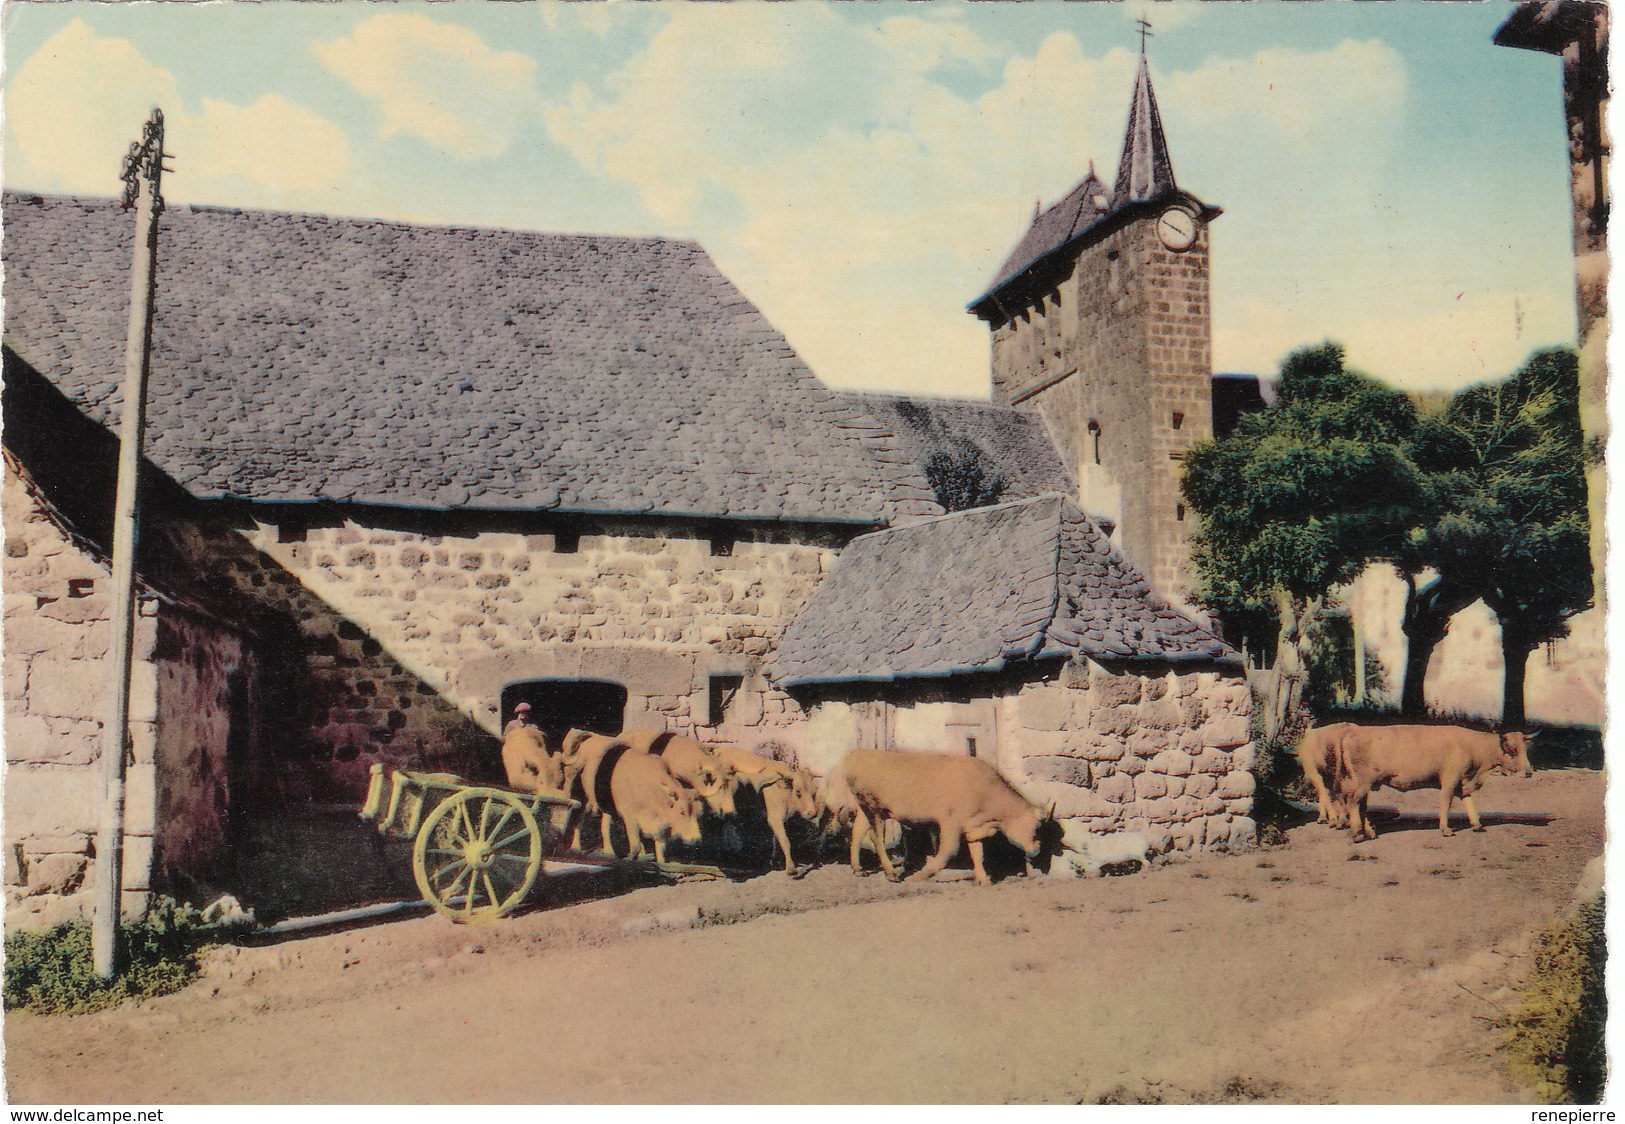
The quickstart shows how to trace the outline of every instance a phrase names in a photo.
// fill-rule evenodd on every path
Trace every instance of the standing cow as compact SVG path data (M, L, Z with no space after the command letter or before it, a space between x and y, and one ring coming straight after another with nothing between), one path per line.
M735 782L732 771L714 752L715 748L672 732L637 730L623 732L619 738L636 749L659 757L678 781L694 791L712 813L722 816L735 814L734 797Z
M1474 832L1483 830L1472 796L1490 773L1534 775L1528 760L1526 734L1516 731L1493 733L1452 726L1393 725L1389 726L1353 726L1339 738L1339 794L1354 843L1377 837L1366 815L1369 793L1385 785L1403 791L1436 787L1440 789L1439 827L1442 834L1450 837L1449 812L1453 798L1460 797Z
M790 848L786 825L790 816L796 815L815 820L819 814L819 802L813 777L804 770L729 745L715 745L710 749L733 772L738 784L745 785L761 795L768 825L784 857L784 870L794 875L796 869Z
M535 793L561 794L565 787L565 771L562 754L550 753L540 730L534 726L520 723L510 723L501 745L501 756L509 787Z
M572 795L600 817L603 848L609 849L611 820L620 817L626 829L632 859L642 854L644 836L652 838L657 861L665 862L665 843L673 837L692 844L700 841L699 815L693 792L681 785L660 758L632 747L626 740L571 729L564 738L564 758ZM578 824L574 846L580 846L580 828Z
M1020 794L986 761L975 758L909 751L853 750L831 773L828 800L833 811L854 811L852 858L854 870L861 874L857 848L862 836L872 831L877 842L883 839L884 820L935 825L939 832L938 850L909 881L929 880L942 870L964 838L970 853L977 883L991 883L983 863L983 841L1000 832L1032 859L1041 852L1040 828L1051 817ZM901 878L884 846L875 847L888 877L895 881Z
M1317 795L1318 810L1317 822L1339 827L1344 825L1342 803L1332 799L1332 792L1337 788L1340 745L1343 734L1354 727L1352 723L1340 722L1309 730L1304 734L1296 752L1296 756L1305 777Z

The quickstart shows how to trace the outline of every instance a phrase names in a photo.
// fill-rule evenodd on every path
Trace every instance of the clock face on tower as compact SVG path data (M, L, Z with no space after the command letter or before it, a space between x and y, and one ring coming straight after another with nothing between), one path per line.
M1170 250L1177 252L1184 252L1193 246L1197 237L1197 223L1195 217L1188 211L1179 207L1170 207L1161 214L1156 223L1156 231L1163 244Z

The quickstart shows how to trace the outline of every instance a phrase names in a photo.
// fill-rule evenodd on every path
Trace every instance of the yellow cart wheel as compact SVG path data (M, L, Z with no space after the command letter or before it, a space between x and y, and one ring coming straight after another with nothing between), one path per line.
M544 840L531 810L515 795L491 789L468 789L454 794L439 805L424 822L415 839L413 857L414 874L422 896L441 914L462 923L488 923L501 917L524 899L541 868Z

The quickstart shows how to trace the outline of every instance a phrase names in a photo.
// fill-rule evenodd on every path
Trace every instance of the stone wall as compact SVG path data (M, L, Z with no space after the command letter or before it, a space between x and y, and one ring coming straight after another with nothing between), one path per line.
M1207 226L1199 223L1197 244L1183 254L1167 251L1155 234L1153 215L1112 230L1080 253L1071 275L1003 323L992 325L993 400L1037 406L1063 443L1080 479L1080 503L1088 510L1116 518L1123 551L1161 593L1182 596L1190 524L1184 517L1179 485L1183 452L1197 441L1211 436L1211 333Z
M799 719L799 708L765 678L766 663L783 629L804 604L849 531L734 527L730 536L692 521L606 517L572 532L471 523L439 533L373 513L332 526L282 527L261 523L245 527L237 547L223 540L198 545L222 560L221 571L261 605L297 623L308 683L308 735L325 790L340 798L360 795L372 762L449 768L472 775L496 776L501 689L514 682L543 678L608 678L628 688L626 726L674 729L708 738L751 742ZM712 715L712 675L739 680L721 716Z
M1253 843L1254 748L1249 735L1251 697L1244 678L1212 672L1149 674L1109 670L1085 661L1037 681L1006 680L992 691L923 684L893 685L863 700L827 698L814 705L798 748L803 764L826 773L848 749L862 745L985 756L1033 802L1056 805L1056 814L1098 832L1144 832L1160 852L1240 849Z
M54 516L9 454L0 496L5 532L4 582L5 816L5 913L7 925L50 926L89 908L93 880L90 871L101 806L101 717L108 712L108 651L111 633L108 568ZM131 716L132 761L127 768L124 879L126 912L142 910L149 885L155 821L156 670L151 657L158 633L157 602L143 600L135 631Z

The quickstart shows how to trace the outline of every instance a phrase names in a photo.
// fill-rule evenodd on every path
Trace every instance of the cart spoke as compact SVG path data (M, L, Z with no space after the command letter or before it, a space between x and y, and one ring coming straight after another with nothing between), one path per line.
M458 803L457 807L457 811L464 825L465 831L463 838L468 839L475 839L477 834L475 831L467 809L467 800Z
M507 836L491 844L493 850L501 851L509 845L518 840L524 839L530 835L530 829L526 826L522 825L519 829Z
M491 905L498 906L502 904L504 899L497 894L493 886L489 872L482 871L481 875L485 885L486 891L490 898Z
M512 818L516 810L515 806L504 803L504 813L495 825L485 834L485 838L489 839L501 833L504 827ZM493 844L494 847L498 847L502 844Z

